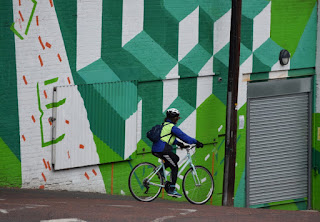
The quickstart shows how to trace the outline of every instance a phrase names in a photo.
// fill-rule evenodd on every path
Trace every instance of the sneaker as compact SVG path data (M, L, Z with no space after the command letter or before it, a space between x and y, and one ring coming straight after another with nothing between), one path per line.
M171 183L170 181L165 181L165 187L164 188L167 193L168 193L170 189Z
M180 198L183 196L177 192L175 188L174 190L170 190L166 193L168 193L168 196L177 197L175 198Z

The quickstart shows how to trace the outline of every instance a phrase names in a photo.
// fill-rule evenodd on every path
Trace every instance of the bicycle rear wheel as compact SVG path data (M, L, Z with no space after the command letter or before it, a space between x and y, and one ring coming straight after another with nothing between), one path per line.
M150 163L145 162L139 164L133 168L129 176L128 184L131 193L134 198L140 201L147 202L154 201L152 200L156 199L161 191L162 187L160 187L153 185L150 184L146 181L149 179L153 172L156 167L156 166ZM158 171L157 175L155 175L151 178L150 182L161 185L163 184L163 179Z
M184 194L186 198L190 203L197 204L203 204L207 202L211 197L213 193L214 189L214 182L211 174L205 167L201 166L195 166L196 172L191 168L187 171L183 179L182 186Z

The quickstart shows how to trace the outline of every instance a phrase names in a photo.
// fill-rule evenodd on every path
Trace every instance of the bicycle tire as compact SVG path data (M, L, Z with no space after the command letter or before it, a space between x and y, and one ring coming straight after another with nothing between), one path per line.
M129 177L128 182L129 189L132 195L136 200L144 202L150 202L157 198L161 191L162 187L158 187L153 185L149 185L145 183L146 177L152 173L152 172L156 167L155 165L147 162L143 162L135 166L130 173ZM163 179L160 174L159 171L151 180L151 182L164 185L163 184ZM149 189L147 189L147 186L149 186Z
M204 204L210 199L213 193L214 189L214 181L212 176L209 170L202 166L195 166L196 171L200 181L201 181L201 185L199 186L196 185L195 182L193 175L193 168L190 168L185 174L182 184L183 191L186 198L190 203L199 205Z

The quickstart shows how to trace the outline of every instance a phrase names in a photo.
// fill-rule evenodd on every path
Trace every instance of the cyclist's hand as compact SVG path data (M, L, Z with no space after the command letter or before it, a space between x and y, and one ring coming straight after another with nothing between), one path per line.
M203 144L201 142L197 141L196 146L198 148L202 148L203 146Z
M177 145L182 149L183 148L187 148L188 146L183 143L179 142L177 142Z

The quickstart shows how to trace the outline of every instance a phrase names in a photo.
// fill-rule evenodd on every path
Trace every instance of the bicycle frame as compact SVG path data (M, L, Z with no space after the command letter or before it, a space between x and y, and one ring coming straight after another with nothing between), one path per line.
M179 167L179 170L177 176L178 178L189 164L192 169L193 169L193 177L197 186L199 186L201 183L200 179L199 179L195 169L195 167L192 161L192 158L190 152L191 149L195 148L195 145L193 145L187 148L186 147L187 155L183 157L183 159L179 161L179 163L183 163L182 166ZM163 162L162 164L157 167L156 168L147 178L149 178L147 182L148 182L148 184L164 188L165 186L166 185L158 184L149 181L160 171L161 167L163 169L165 181L167 181L167 176L169 176L171 172L167 173L166 172L165 167ZM182 162L187 161L184 163Z

